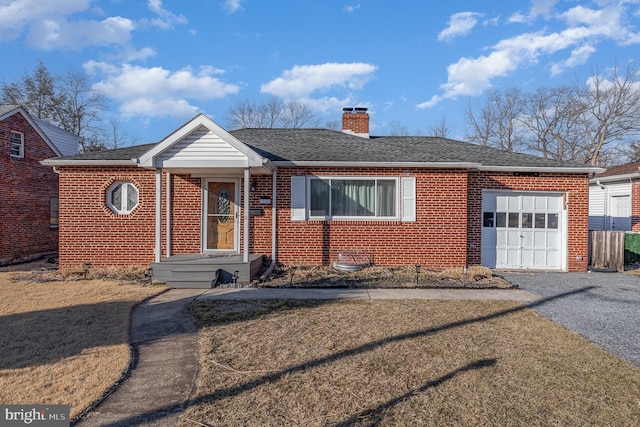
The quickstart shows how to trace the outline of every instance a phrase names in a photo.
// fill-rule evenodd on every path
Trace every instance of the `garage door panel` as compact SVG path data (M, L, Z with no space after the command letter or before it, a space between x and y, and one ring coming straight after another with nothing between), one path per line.
M547 232L538 230L534 231L533 247L537 248L541 248L544 249L547 245Z
M499 248L506 248L507 244L507 231L498 229L496 235L496 247Z
M483 215L488 215L496 221L483 221L482 240L481 248L483 261L488 261L491 267L503 268L560 269L565 265L564 259L567 234L566 229L566 213L563 209L563 195L558 193L514 192L501 194L488 192L483 194ZM495 207L494 211L488 209Z
M508 249L507 252L507 265L513 266L520 265L520 250L518 249Z
M508 233L507 246L510 247L514 247L518 248L521 244L521 240L520 233L518 230L511 230L507 231L507 235Z

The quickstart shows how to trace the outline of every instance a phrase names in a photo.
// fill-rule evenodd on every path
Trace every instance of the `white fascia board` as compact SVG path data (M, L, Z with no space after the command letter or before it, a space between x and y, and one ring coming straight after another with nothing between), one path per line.
M604 171L604 168L594 167L526 167L504 166L480 166L477 170L485 171L508 172L529 172L552 173L600 173Z
M180 141L200 126L204 126L247 157L249 166L263 166L264 158L218 125L205 115L200 113L161 141L152 149L140 157L139 162L140 166L145 167L159 167L159 165L154 164L156 157L163 153L172 146Z
M242 168L242 169L250 167L247 161L243 159L231 160L205 160L207 159L197 160L192 159L190 160L174 160L156 161L156 167L163 168L197 169L204 168L210 169L211 168L221 169L230 168Z
M278 167L350 167L354 168L367 167L386 167L429 168L444 168L467 169L477 169L481 164L466 162L352 162L330 161L273 161L273 164Z
M53 158L51 159L46 159L40 162L44 166L108 166L138 166L134 160L72 160L70 159L60 160Z
M595 177L591 178L589 182L591 183L604 182L627 181L627 180L640 178L640 172L636 172L634 173L617 175L613 175L604 177Z

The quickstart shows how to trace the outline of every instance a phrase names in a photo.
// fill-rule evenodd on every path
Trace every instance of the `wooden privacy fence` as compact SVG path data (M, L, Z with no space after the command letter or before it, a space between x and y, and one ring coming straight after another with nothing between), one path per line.
M595 269L615 270L619 272L624 272L624 267L625 231L604 231L598 230L596 231L591 231L591 266Z

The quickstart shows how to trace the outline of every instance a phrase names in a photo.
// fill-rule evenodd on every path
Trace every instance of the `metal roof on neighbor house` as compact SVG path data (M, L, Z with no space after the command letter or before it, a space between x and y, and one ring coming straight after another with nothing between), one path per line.
M27 115L28 115L27 120L31 119L35 125L49 140L62 156L72 156L78 153L78 146L80 141L80 137L45 120L41 119L29 114L25 109L17 105L0 105L0 117L6 114L19 111Z

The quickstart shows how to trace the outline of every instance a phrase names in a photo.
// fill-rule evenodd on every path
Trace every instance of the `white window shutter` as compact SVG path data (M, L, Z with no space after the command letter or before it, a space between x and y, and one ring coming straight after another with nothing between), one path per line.
M402 209L401 216L401 220L404 222L416 222L416 181L415 177L401 177L402 189L402 201L401 205Z
M306 220L306 196L305 192L306 186L306 181L304 176L291 176L291 221L302 221Z

